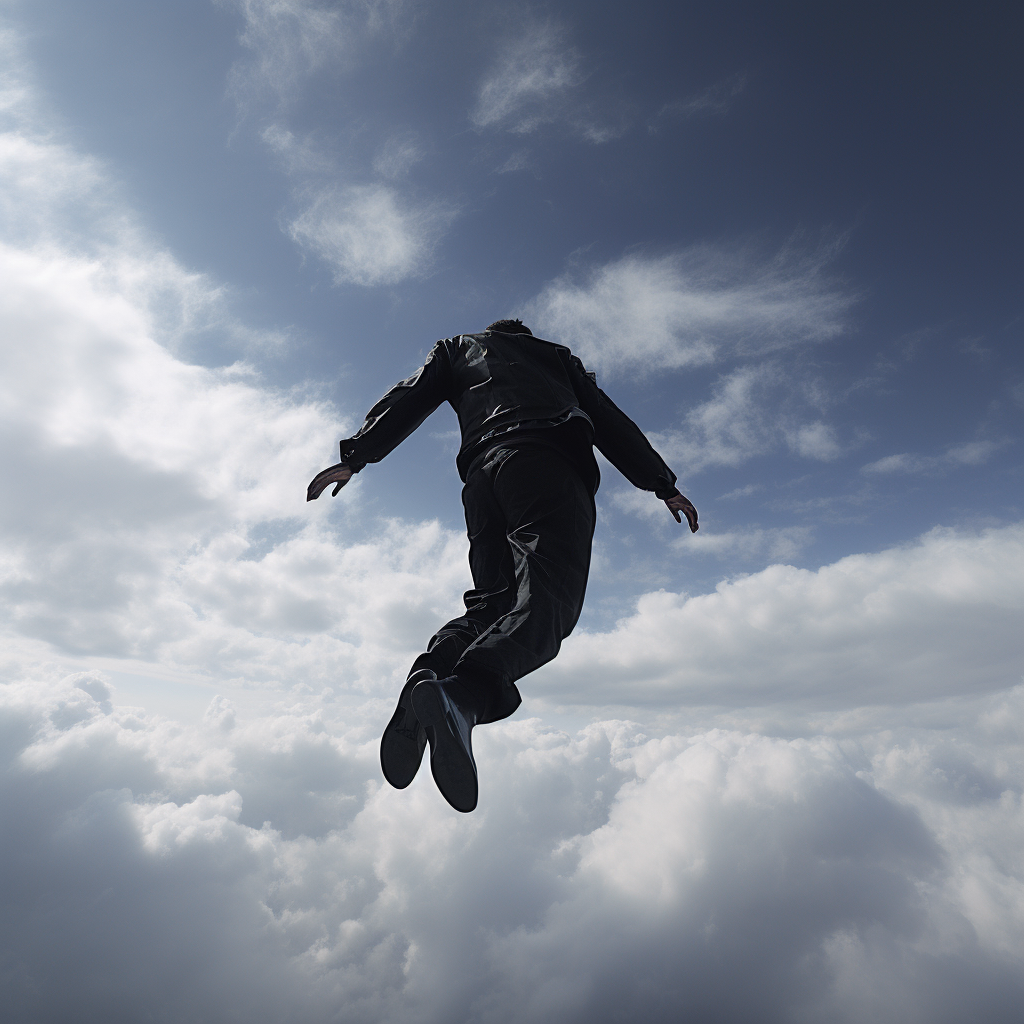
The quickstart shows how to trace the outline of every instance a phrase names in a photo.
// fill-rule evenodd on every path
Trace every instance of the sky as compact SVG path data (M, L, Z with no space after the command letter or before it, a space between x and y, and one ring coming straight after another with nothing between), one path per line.
M375 0L1 0L0 10L0 596L0 976L11 1021L568 1022L1015 1022L1024 996L1024 729L1021 279L1021 16L1008 5L547 3ZM664 456L702 517L695 536L603 461L594 562L584 615L556 661L521 681L524 704L512 719L475 732L481 806L470 816L452 811L424 772L403 792L380 778L378 740L412 660L469 586L453 411L444 406L381 464L367 467L337 498L305 503L305 487L387 387L416 370L435 340L520 316L538 336L569 345Z

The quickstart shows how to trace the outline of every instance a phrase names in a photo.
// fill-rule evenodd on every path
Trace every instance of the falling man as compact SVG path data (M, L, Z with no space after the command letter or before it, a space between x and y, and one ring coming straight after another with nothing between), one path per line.
M567 347L534 337L520 320L498 320L482 332L439 340L418 372L395 386L371 409L356 435L341 441L341 462L319 473L308 486L307 500L314 500L333 482L334 494L367 464L379 462L446 400L457 411L462 441L457 459L470 544L469 558L474 587L464 595L465 613L442 626L412 666L380 745L383 776L398 789L410 785L429 741L432 777L445 798L457 811L473 811L478 801L478 777L470 739L473 727L509 717L522 701L516 681L554 658L580 617L588 577L596 515L594 500L600 477L593 451L595 445L630 482L662 499L678 523L684 514L693 533L699 529L697 509L675 487L676 478L639 429L597 386L595 377Z

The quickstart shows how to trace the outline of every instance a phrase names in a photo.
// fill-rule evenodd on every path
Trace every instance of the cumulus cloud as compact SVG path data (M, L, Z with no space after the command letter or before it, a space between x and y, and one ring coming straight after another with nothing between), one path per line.
M527 719L477 732L484 805L472 816L459 816L445 807L425 772L403 793L379 787L364 721L340 720L328 702L293 703L225 729L218 703L210 720L191 729L92 696L103 680L74 678L10 682L0 689L0 714L8 736L0 780L5 832L19 842L0 846L4 877L2 929L9 1013L42 1022L108 1016L214 1020L492 1021L659 1019L679 1007L715 1019L958 1020L984 1010L985 1020L1011 1021L1022 992L1015 961L1022 935L1020 768L1005 754L1020 737L1003 723L1020 720L1020 691L972 708L969 744L950 752L941 731L867 734L851 745L823 737L780 739L717 728L647 738L630 722L600 721L571 736Z
M246 363L217 367L191 364L178 350L211 330L220 338L247 332L226 310L219 289L149 242L98 166L45 136L18 129L0 137L0 176L11 185L5 198L31 210L31 218L13 223L0 247L0 465L7 483L0 498L0 599L8 641L42 641L63 655L134 658L247 681L387 688L439 620L446 618L466 585L462 539L433 524L394 524L364 544L337 545L329 505L304 506L304 487L348 428L337 412L301 388L285 391L270 386ZM359 501L358 482L337 499L351 535ZM77 217L66 231L68 196L76 197ZM382 641L362 645L364 630Z
M712 397L687 411L680 427L648 433L652 443L683 477L711 466L739 466L756 456L785 447L795 455L817 461L832 461L844 453L835 428L819 419L805 421L820 401L812 382L803 381L771 361L744 365L719 379L712 388Z
M403 204L394 188L379 184L321 189L308 199L302 211L289 225L289 234L297 243L320 257L331 267L336 283L352 283L367 286L394 283L427 271L437 241L452 218L454 211L439 204L427 207Z
M758 354L835 337L843 331L853 297L824 272L830 253L802 257L788 250L769 260L759 260L749 253L700 245L675 254L659 257L633 255L579 273L571 272L550 283L529 305L529 315L536 321L539 333L569 344L589 366L608 371L643 373L661 369L710 364L726 356Z
M814 572L779 564L747 577L719 584L714 593L692 597L664 591L641 596L634 612L608 633L578 634L568 639L558 660L540 671L538 685L557 702L677 707L706 705L755 706L790 700L825 708L841 705L895 705L996 691L1017 684L1024 670L1018 635L1024 597L1024 528L1013 526L972 535L937 528L910 546L843 558Z

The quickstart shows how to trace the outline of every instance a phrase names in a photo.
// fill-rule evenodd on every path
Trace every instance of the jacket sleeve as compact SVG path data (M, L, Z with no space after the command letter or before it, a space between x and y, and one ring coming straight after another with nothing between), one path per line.
M580 407L591 419L595 432L594 444L616 468L636 487L654 492L659 499L666 499L678 493L676 476L654 449L638 426L597 386L595 376L587 371L577 356L569 356L570 376Z
M415 430L450 395L451 369L450 354L441 340L434 347L423 365L411 376L395 385L369 411L361 428L351 437L340 441L341 460L358 473L366 464L379 462Z

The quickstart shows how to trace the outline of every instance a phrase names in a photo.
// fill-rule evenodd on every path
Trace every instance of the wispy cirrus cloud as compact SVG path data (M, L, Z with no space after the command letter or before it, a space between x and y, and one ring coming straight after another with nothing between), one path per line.
M295 98L304 81L311 75L337 62L349 59L362 39L395 27L407 0L277 0L214 0L222 6L237 10L244 19L240 42L248 52L248 58L237 62L231 71L230 88L236 100L247 110L252 103L260 106L269 100L285 105Z
M657 131L663 122L685 120L696 117L722 115L728 112L747 85L746 75L738 74L708 87L697 94L665 104L659 109L648 126L650 131Z
M478 128L499 128L519 134L529 133L541 125L562 119L566 111L567 97L583 80L580 53L568 43L567 28L552 22L530 24L517 38L505 43L491 63L491 68L479 88L476 103L470 115L471 122Z
M818 405L804 394L805 384L775 363L768 361L744 365L722 377L713 385L711 398L686 411L681 426L648 433L652 442L682 475L695 473L710 466L739 466L753 458L781 449L800 457L822 462L834 461L846 451L834 426L821 420Z
M703 245L661 257L633 255L602 265L568 273L548 284L527 306L541 333L548 332L571 346L590 366L607 371L639 373L709 364L728 356L757 355L838 336L847 328L847 317L856 297L826 271L836 246L805 253L790 245L770 259L749 251Z
M953 445L940 455L929 456L911 453L900 453L884 457L862 467L861 472L873 475L908 473L931 474L940 474L959 467L984 465L1003 444L993 441L977 441Z

